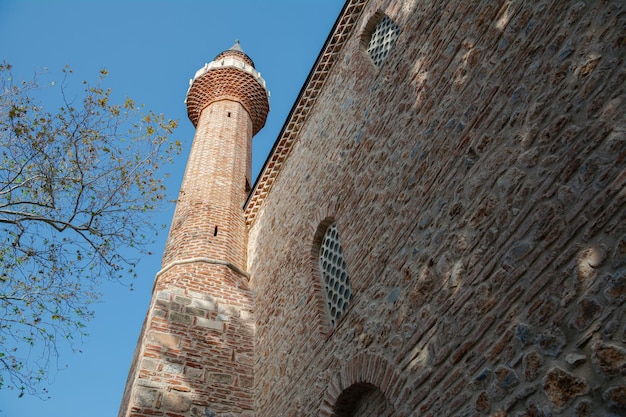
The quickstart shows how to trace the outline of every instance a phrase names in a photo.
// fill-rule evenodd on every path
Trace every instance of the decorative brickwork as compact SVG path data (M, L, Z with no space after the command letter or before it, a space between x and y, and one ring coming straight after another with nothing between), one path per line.
M214 61L201 69L191 83L186 99L188 115L193 124L197 126L201 113L209 104L221 100L230 100L238 102L245 108L253 122L253 136L264 126L269 109L269 95L260 76L255 70L252 60L243 53L235 50L228 50L218 55Z
M364 7L366 0L349 0L345 5L335 25L306 81L300 94L290 113L287 123L284 125L271 153L248 199L245 210L247 222L252 223L263 200L271 188L294 144L305 121L315 104L318 96L342 47L350 35Z

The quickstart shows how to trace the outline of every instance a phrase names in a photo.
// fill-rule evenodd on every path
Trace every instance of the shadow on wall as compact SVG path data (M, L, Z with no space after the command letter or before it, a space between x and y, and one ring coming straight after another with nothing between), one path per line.
M342 196L336 204L344 245L348 267L368 274L353 273L355 304L339 324L343 340L329 340L337 349L327 349L345 360L344 346L358 346L361 352L382 351L394 359L390 368L406 375L406 386L395 396L381 389L402 416L419 411L445 415L469 409L486 414L505 410L589 414L595 409L608 412L624 409L622 371L626 358L622 337L626 283L626 195L623 12L618 4L539 4L503 2L502 6L457 4L457 13L473 25L447 15L447 26L467 30L466 37L455 30L445 31L434 18L416 24L420 30L403 32L396 46L417 57L407 75L400 57L382 70L374 86L388 82L399 88L375 90L376 99L393 105L393 114L382 109L362 128L354 154L360 165L344 157L345 166L359 166L371 180L368 186ZM340 382L335 360L323 414L346 415L375 383L370 379ZM372 219L345 220L340 207L372 207L383 201L385 210L371 210ZM410 109L398 104L399 91L416 91ZM372 225L365 239L359 229L365 224ZM398 131L390 127L392 123L409 128ZM407 131L418 132L408 144ZM475 6L474 15L462 13ZM440 44L436 54L428 49ZM454 15L455 3L447 7Z

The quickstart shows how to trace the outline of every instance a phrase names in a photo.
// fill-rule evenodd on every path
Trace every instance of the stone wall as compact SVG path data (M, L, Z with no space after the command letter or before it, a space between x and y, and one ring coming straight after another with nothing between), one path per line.
M471 416L618 415L626 410L626 136L625 98L626 8L621 1L377 1L367 2L334 64L290 153L256 215L249 233L248 264L255 301L255 383L257 416L322 416L376 408L382 392L393 416ZM315 250L319 226L334 221L338 227L353 291L350 308L335 328L329 324ZM402 29L398 41L379 69L372 62L362 46L377 12L384 12ZM351 397L347 411L341 407Z

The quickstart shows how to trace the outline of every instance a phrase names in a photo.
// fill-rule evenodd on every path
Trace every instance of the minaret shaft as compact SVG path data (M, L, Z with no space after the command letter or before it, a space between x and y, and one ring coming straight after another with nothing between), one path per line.
M246 229L244 215L242 207L246 197L246 184L250 182L250 154L252 131L252 122L249 115L240 103L228 100L221 100L211 104L202 111L197 127L196 132L163 259L163 266L166 267L170 262L202 257L227 262L243 270L246 270L245 259Z
M212 416L252 417L254 413L253 345L254 327L252 293L249 288L246 267L247 232L243 208L251 179L251 139L264 125L269 108L268 92L252 61L237 44L233 48L220 54L197 72L190 86L186 100L188 114L196 130L163 258L162 268L155 278L153 296L138 342L119 413L120 417L180 416L185 417Z

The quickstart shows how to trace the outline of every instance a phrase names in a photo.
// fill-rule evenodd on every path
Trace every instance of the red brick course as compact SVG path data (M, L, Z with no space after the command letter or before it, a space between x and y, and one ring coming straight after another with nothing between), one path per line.
M193 82L187 96L187 102L188 116L196 128L202 112L209 104L221 100L231 100L240 103L248 112L253 123L253 134L257 133L264 125L269 109L269 103L266 90L250 75L236 68L227 67L211 70Z

